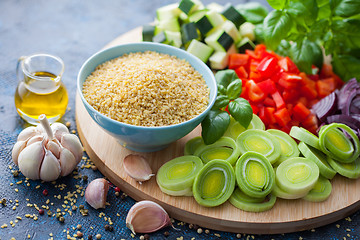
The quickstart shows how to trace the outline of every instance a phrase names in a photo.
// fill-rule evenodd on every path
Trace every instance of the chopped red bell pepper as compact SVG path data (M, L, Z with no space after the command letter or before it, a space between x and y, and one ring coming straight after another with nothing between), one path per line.
M301 102L299 102L292 108L293 112L294 119L301 121L305 120L311 113L311 111Z
M245 54L237 53L232 53L234 54L230 54L229 57L228 68L233 69L235 69L241 66L246 66L248 63L249 59L249 55Z

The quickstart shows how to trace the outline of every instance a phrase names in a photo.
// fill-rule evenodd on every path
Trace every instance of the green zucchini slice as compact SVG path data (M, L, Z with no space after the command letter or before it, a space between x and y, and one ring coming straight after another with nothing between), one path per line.
M280 144L281 152L280 156L276 163L278 165L289 158L296 157L298 157L300 153L297 145L294 139L292 138L286 133L282 131L275 129L269 129L266 131L276 137Z
M345 163L337 161L329 157L327 159L332 168L338 173L343 176L348 178L355 179L359 178L360 176L360 158L358 158L353 162L349 163Z
M246 20L241 13L230 4L227 4L224 8L223 12L222 10L222 15L227 19L231 21L235 24L236 28L240 29L239 28L242 24L247 21Z
M196 150L200 145L204 145L204 144L203 140L201 136L197 136L189 140L185 143L184 151L184 155L194 155L194 154Z
M205 44L195 39L193 39L190 43L186 51L194 55L204 62L206 63L209 59L214 50L214 49Z
M261 212L269 210L273 207L276 201L276 196L272 194L271 193L268 197L262 198L257 198L251 197L245 194L238 188L236 188L230 198L229 197L229 202L234 206L244 211L255 212Z
M194 182L193 189L194 198L199 204L203 206L212 207L220 205L227 201L233 192L235 188L235 176L234 171L232 166L229 162L222 160L212 160L206 164L200 171L196 177Z
M327 157L324 153L319 150L312 147L303 142L300 142L298 146L299 149L303 155L307 158L312 160L316 163L319 168L320 174L324 177L328 179L332 179L336 174L336 171L331 167L327 161Z
M283 162L277 167L276 174L276 183L278 187L291 194L300 194L298 195L304 194L310 191L314 186L319 177L319 169L317 165L311 160L307 158L301 157L295 157L287 160Z
M345 163L349 163L354 161L359 158L360 152L360 144L359 139L356 135L351 128L344 124L336 123L332 123L328 125L325 125L320 129L319 134L319 141L320 149L327 155L335 160Z
M228 162L232 165L234 165L238 159L240 155L240 150L238 146L235 141L231 138L222 136L219 140L218 139L215 143L207 145L203 144L202 144L195 150L194 155L200 157L203 162L207 163L215 159L219 159L224 160Z
M233 138L235 141L239 135L243 132L248 129L256 129L265 130L265 126L261 119L255 114L253 114L253 117L248 127L248 128L245 129L242 125L231 116L230 117L230 123L228 127L228 128L224 134L224 136L227 136Z
M319 144L319 138L312 133L310 132L306 129L301 127L293 126L290 131L289 135L296 139L305 143L317 149L321 150Z
M314 202L318 202L325 201L330 195L332 190L332 186L329 180L328 179L321 176L320 176L313 189L309 191L309 193L305 196L302 198L308 201Z
M259 198L263 198L269 194L272 190L274 185L275 179L275 175L274 170L271 165L269 161L262 155L256 152L248 151L240 157L236 164L235 171L236 179L238 187L247 195L252 197Z
M257 152L265 156L269 160L272 165L277 161L281 154L281 147L279 141L274 136L267 132L262 130L256 129L249 129L240 134L236 140L237 143L240 149L241 154L251 151Z
M196 176L203 166L201 159L195 156L188 155L175 158L167 162L160 167L157 173L156 178L157 183L162 191L170 195L180 196L184 195L189 196L191 193L193 183Z

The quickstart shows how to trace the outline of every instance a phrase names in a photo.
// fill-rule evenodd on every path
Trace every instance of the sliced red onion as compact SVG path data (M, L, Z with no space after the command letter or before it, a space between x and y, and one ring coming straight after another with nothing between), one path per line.
M342 123L348 126L354 130L356 133L360 127L360 121L350 116L342 114L338 114L336 115L332 115L327 117L327 119L326 119L329 124L334 122L338 123Z
M312 110L317 116L318 117L320 121L324 122L328 116L334 114L337 109L337 96L335 92L332 92L332 93L325 97L315 104L313 105Z

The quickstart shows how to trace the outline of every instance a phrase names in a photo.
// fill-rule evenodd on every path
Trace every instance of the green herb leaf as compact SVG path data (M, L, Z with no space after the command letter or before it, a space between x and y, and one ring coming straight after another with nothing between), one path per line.
M251 121L253 116L253 112L251 106L248 101L242 98L238 98L233 101L229 103L229 108L228 108L231 115L237 121L245 128L247 128Z
M330 6L333 12L336 16L345 17L350 17L359 14L360 5L360 1L358 0L330 0Z
M282 39L285 39L288 35L288 34L292 27L293 22L289 14L288 13L284 11L275 10L271 12L270 12L266 18L264 20L264 36L266 44L270 49L276 49Z
M316 21L318 12L318 7L316 1L312 0L304 0L296 1L292 0L294 1L289 1L288 9L288 13L292 16L294 20L303 25L311 26L315 21Z
M318 67L321 68L323 63L323 58L322 51L319 45L314 42L309 41L308 39L304 39L303 41L300 41L293 44L292 45L290 49L290 56L294 61L300 70L306 72L307 74L311 74L312 64L314 64Z
M224 134L228 127L230 123L230 117L228 113L224 111L218 110L210 110L209 114L205 117L201 124L202 128L202 137L204 141L205 144L211 144L217 141Z
M328 3L322 6L319 6L318 16L317 20L324 19L324 20L328 20L331 16L331 10L329 2L326 2Z
M223 86L226 90L228 86L233 80L239 79L235 71L231 69L227 69L227 70L218 71L215 75L215 78L218 86ZM225 93L226 95L226 92Z
M218 95L212 108L213 109L220 109L226 107L229 103L230 102L229 98L225 95Z
M322 39L322 38L329 29L329 21L325 19L321 19L317 21L311 26L311 31L309 32L307 36L309 40L315 42L318 40Z
M236 6L236 9L244 16L248 23L249 22L250 22L254 24L262 23L264 19L267 15L268 14L268 10L261 4L257 2L249 2L245 4L240 4Z
M340 38L344 48L360 48L360 20L356 19L347 19L343 20L339 20L333 21L332 26L332 30L338 39L339 38Z
M233 100L239 97L242 91L242 81L239 79L235 79L228 85L227 90L227 95L230 100Z
M279 10L283 9L285 6L287 1L285 0L267 0L267 1L272 8Z
M288 41L284 40L281 40L281 41L277 49L276 50L277 53L282 56L289 56L289 52L291 47L291 45Z
M360 79L360 67L359 69L360 63L360 59L350 55L334 55L332 60L332 64L335 72L343 79L341 80L347 81L351 79L352 78Z

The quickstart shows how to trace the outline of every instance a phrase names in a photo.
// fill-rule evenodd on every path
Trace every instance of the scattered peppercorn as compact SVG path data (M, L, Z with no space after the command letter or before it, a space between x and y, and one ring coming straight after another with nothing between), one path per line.
M78 238L82 238L83 237L83 233L79 231L77 231L77 236Z
M193 224L193 228L194 230L198 230L199 226L197 224Z
M46 196L48 195L48 190L44 189L42 193L45 197Z
M59 216L59 220L62 224L65 220L65 219L62 215L60 218Z
M83 181L87 181L88 180L88 176L86 175L85 175L81 178L83 178Z
M84 205L79 205L79 209L82 209L80 210L84 209Z
M194 225L193 224L189 224L189 229L193 229Z
M77 208L74 204L72 207L72 211L76 211Z
M78 223L77 228L79 231L82 227L82 225L80 224L79 225Z
M198 234L201 234L203 232L202 228L198 228L197 231Z
M6 201L7 201L4 197L1 201L2 206L3 205L6 205Z
M165 231L164 234L165 237L167 237L171 234L167 231Z
M101 237L101 234L97 234L96 237L96 239L101 239L102 235Z
M144 237L145 240L149 240L150 239L150 235L149 234L145 234Z
M39 214L42 215L44 214L44 210L43 209L39 209Z
M210 232L209 228L208 230L207 228L205 231L206 234L209 234Z
M16 169L13 173L14 178L15 177L18 177L19 173L18 169L17 171Z
M92 240L93 239L92 235L88 235L88 240Z
M115 187L114 191L115 189L115 192L120 192L120 188L119 187Z
M97 170L97 167L93 165L92 167L91 165L92 170L95 171Z
M118 197L120 196L120 192L115 192L115 196Z

